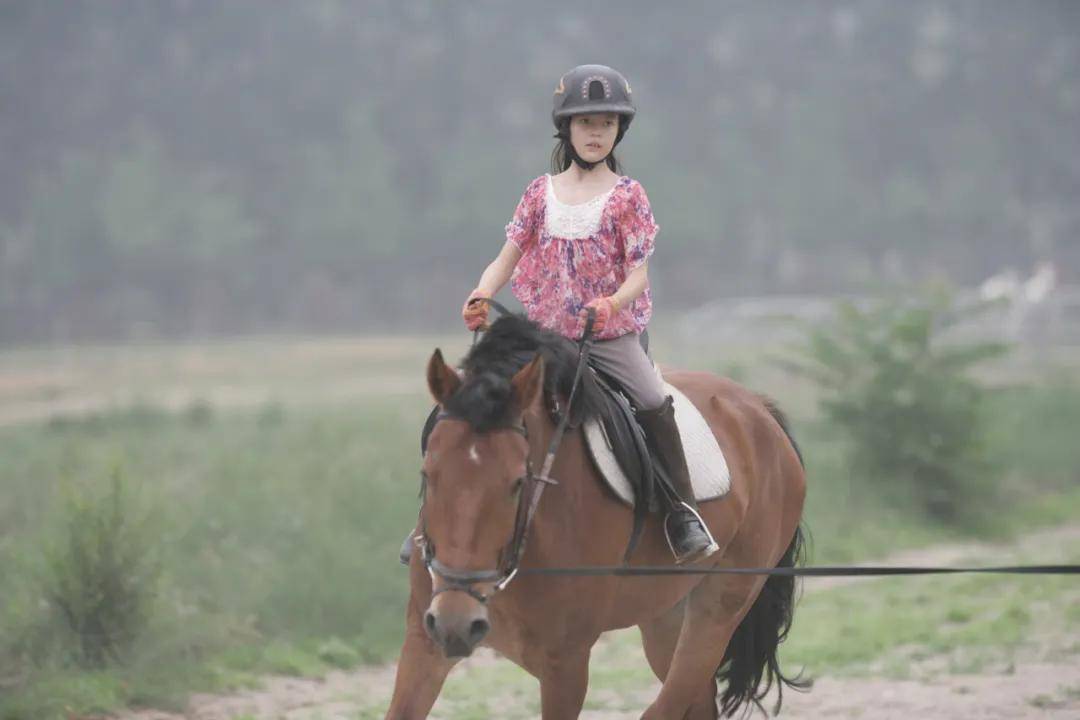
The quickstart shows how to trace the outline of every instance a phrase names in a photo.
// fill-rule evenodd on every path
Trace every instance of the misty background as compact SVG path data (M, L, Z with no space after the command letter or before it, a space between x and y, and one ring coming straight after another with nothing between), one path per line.
M0 344L197 337L260 332L402 332L457 328L460 303L503 242L503 228L527 182L548 169L551 148L550 97L561 73L580 63L608 63L628 75L639 113L618 154L627 173L644 183L661 229L650 272L660 308L683 311L732 295L861 292L933 279L970 286L1011 266L1026 276L1039 262L1053 262L1059 283L1076 282L1080 265L1080 4L1071 1L733 2L672 5L635 0L615 3L386 2L5 2L0 10Z
M402 639L409 575L398 563L399 544L418 519L419 432L432 408L424 367L437 346L452 361L469 350L459 308L504 241L504 229L527 183L550 168L552 92L564 72L581 63L608 63L628 76L639 112L617 155L644 186L661 229L649 270L656 303L651 349L659 365L720 374L781 404L806 459L810 564L1080 564L1080 3L1075 0L749 0L713 3L262 0L0 0L0 720L162 717L383 717ZM890 697L941 693L922 716L1022 715L1080 708L1080 588L1071 578L978 576L808 587L783 650L783 667L827 679L851 713ZM507 663L484 662L451 675L436 714L443 718L534 718L540 709L534 679ZM637 717L657 691L636 630L605 635L595 650L585 717ZM904 683L858 685L869 673ZM825 717L818 693L804 716ZM343 669L345 685L318 679Z

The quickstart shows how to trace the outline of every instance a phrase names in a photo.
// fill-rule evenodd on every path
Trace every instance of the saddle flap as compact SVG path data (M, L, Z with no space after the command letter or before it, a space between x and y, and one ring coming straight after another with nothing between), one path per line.
M655 475L644 432L636 420L629 400L620 390L613 379L590 367L605 398L605 410L594 427L598 429L602 444L607 454L613 458L621 473L632 485L632 496L642 496L647 500L646 508L656 510ZM584 428L588 437L590 421Z
M638 491L644 480L649 506L654 502L654 484L651 479L651 463L642 431L634 419L628 402L604 383L606 392L622 398L622 402L614 401L610 404L618 414L615 420L591 418L582 425L588 451L599 473L615 495L627 505L634 506ZM673 396L676 422L678 426L696 500L702 502L723 497L730 490L730 473L722 451L708 423L691 401L676 387L664 381L664 392ZM634 431L618 431L619 426L629 423ZM609 447L605 433L614 440L615 450ZM642 471L642 467L649 467L647 476Z

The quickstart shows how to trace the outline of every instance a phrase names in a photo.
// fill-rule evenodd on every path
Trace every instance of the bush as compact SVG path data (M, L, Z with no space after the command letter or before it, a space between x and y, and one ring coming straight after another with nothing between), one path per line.
M108 491L96 496L86 490L72 492L66 503L60 540L46 552L45 595L57 625L66 630L74 641L72 657L82 667L101 668L123 656L146 626L156 593L160 570L149 516L118 470L114 470Z
M994 494L993 471L981 452L983 433L980 409L985 390L968 373L974 366L1007 351L1001 343L943 341L944 336L962 320L983 311L987 305L958 306L948 294L938 293L905 301L882 302L864 309L848 301L839 305L833 322L810 330L809 341L795 369L815 380L821 391L820 406L826 420L842 430L849 442L849 460L852 471L863 475L879 489L892 494L894 487L909 490L921 510L938 520L955 521Z

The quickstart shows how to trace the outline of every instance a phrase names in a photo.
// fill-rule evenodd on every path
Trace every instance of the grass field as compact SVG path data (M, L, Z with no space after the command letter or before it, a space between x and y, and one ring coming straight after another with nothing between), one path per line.
M131 703L179 708L188 692L245 686L262 673L310 674L394 657L401 636L406 579L396 563L396 549L417 514L418 428L431 406L423 385L423 365L437 344L453 359L461 355L469 338L263 339L194 346L10 351L0 354L0 682L0 719L41 720L105 711ZM125 510L144 521L143 545L157 572L139 634L116 661L95 670L80 668L74 634L47 598L72 531L74 507L108 500L117 481ZM812 563L846 562L883 556L893 550L971 536L972 528L947 528L918 518L900 487L887 498L845 472L838 438L810 414L812 391L771 368L742 363L738 371L746 382L793 406L794 428L806 454L810 481L806 519L813 535ZM996 392L989 406L994 460L1002 465L1009 514L990 518L977 532L996 539L1080 517L1080 448L1073 437L1080 422L1080 391L1065 378L1048 383L1009 384ZM898 625L927 619L926 594L916 582L886 598L859 588L836 589L831 602L809 598L788 652L793 662L815 668L898 667L896 647L925 646L930 639L889 634ZM974 579L947 583L949 602L933 608L932 624L956 629L944 637L949 646L1007 647L1023 634L1035 611L1012 580ZM826 629L839 609L854 627L868 619L875 632L838 644ZM1066 587L1034 584L1041 597L1076 601ZM724 363L702 356L682 366L720 369ZM1075 633L1076 613L1061 619ZM980 597L1000 604L971 604Z

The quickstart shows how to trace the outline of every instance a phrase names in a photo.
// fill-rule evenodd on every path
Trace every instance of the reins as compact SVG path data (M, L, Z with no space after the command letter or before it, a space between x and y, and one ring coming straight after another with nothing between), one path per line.
M1080 565L1072 564L1057 565L1042 565L944 568L927 566L829 566L750 568L655 566L589 566L558 568L527 568L520 571L522 575L578 576L605 576L722 575L756 575L824 577L871 576L888 576L973 573L994 574L1040 574L1063 575L1080 574Z
M592 334L595 317L595 310L589 308L583 336L580 341L578 360L574 378L568 398L565 411L562 415L549 444L539 475L533 476L527 465L528 477L533 488L523 521L516 523L516 528L520 528L520 537L517 531L511 544L508 564L511 569L505 579L495 586L496 591L503 589L519 571L519 563L524 549L531 524L546 486L558 484L550 475L558 449L569 423L572 414L573 400L592 345Z

